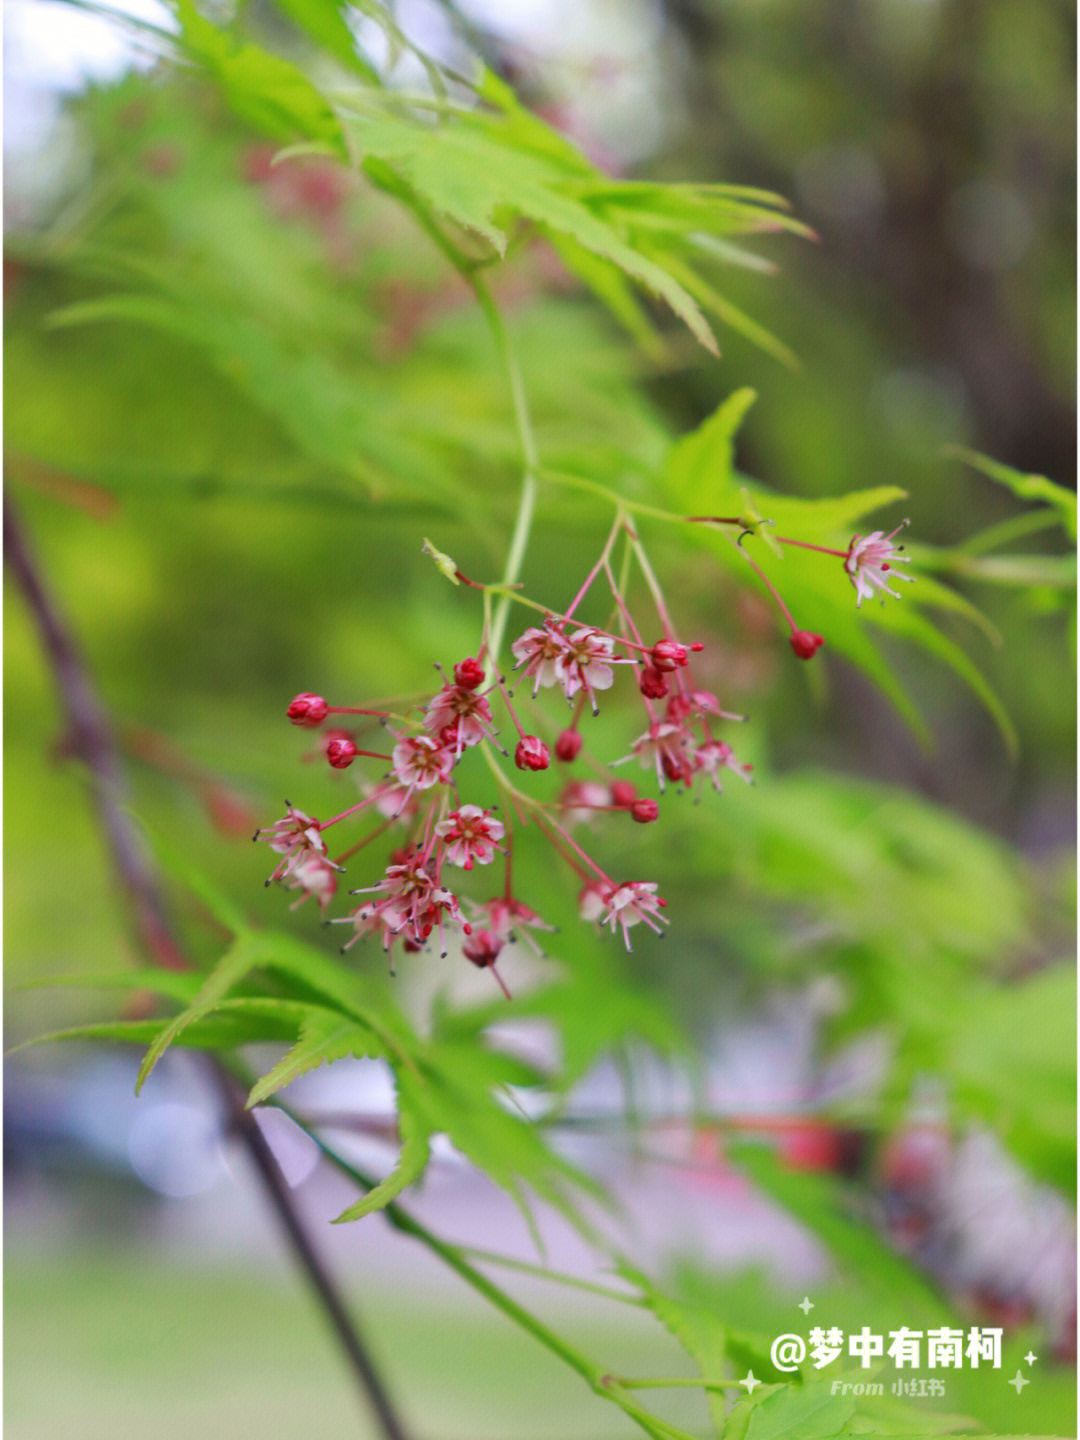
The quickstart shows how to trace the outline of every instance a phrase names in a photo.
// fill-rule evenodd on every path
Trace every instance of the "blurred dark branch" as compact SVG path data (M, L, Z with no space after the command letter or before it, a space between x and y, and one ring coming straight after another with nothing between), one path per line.
M78 650L45 589L7 494L3 505L5 561L28 603L52 670L69 725L63 751L81 761L89 771L93 798L121 888L129 904L139 941L153 960L171 968L188 968L184 953L171 932L155 868L125 807L123 777L109 725ZM296 1255L321 1302L387 1440L406 1440L406 1435L337 1288L303 1226L293 1196L252 1112L246 1108L243 1091L216 1060L208 1059L208 1072L234 1133L240 1137L256 1167Z

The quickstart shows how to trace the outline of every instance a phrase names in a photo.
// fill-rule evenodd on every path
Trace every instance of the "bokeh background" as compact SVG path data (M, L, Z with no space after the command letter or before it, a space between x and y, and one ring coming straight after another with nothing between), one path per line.
M1075 485L1075 15L1065 3L898 0L565 4L399 5L403 29L453 65L475 50L613 175L760 185L784 194L818 239L768 235L730 259L724 293L775 338L723 329L719 362L673 336L666 354L642 354L538 245L523 248L495 279L549 464L648 466L739 385L760 393L738 437L738 467L773 490L816 498L887 482L908 490L912 533L989 622L945 621L1012 717L1014 749L972 688L934 659L894 643L887 662L927 721L921 737L866 677L824 652L812 669L795 664L766 600L747 578L660 530L649 542L683 632L708 641L714 686L750 722L738 739L759 783L690 808L676 843L657 846L655 876L678 912L678 937L624 957L631 981L696 1042L709 1112L772 1138L777 1160L749 1182L712 1126L688 1124L686 1073L631 1049L590 1069L573 1096L580 1125L559 1140L624 1199L642 1255L698 1301L765 1335L787 1328L804 1292L848 1324L906 1324L925 1287L974 1323L1005 1325L1012 1355L1040 1354L1023 1395L968 1374L951 1381L946 1408L1007 1432L1071 1433L1075 1347L1075 686L1071 541L1052 516L947 449L954 446ZM282 720L288 697L312 689L349 704L430 684L430 663L475 650L478 616L418 553L427 533L469 573L496 574L513 519L519 459L504 383L476 304L402 212L320 158L271 164L275 146L138 30L55 4L12 3L5 18L6 460L9 501L112 717L133 808L265 923L314 928L261 886L267 865L249 838L288 799L320 815L352 784L304 761L305 739ZM177 1059L134 1101L135 1056L77 1045L24 1050L6 1063L7 1420L18 1437L158 1435L365 1434L342 1367L189 1060ZM41 981L110 971L139 960L30 614L11 586L5 591L6 957L8 1045L110 1012L113 996ZM350 1228L321 1226L346 1203L299 1133L272 1137L418 1436L621 1435L620 1422L374 1218ZM531 594L565 604L603 541L604 511L564 492L544 500L523 577ZM433 1227L529 1256L529 1240L508 1203L447 1152L416 1205ZM345 1063L316 1078L307 1103L362 1118L352 1142L378 1168L393 1097L374 1066ZM533 1298L647 1374L673 1363L654 1330L539 1286ZM78 322L80 305L148 281L174 286L203 328ZM553 954L585 966L593 951L536 851L536 908L568 923ZM210 961L221 939L178 889L174 917L191 952ZM319 67L276 11L251 5L247 18L276 49ZM213 338L221 315L245 328L246 366L231 366ZM596 1261L553 1223L552 1261L585 1274ZM441 979L402 965L399 986L421 1009ZM646 1128L631 1142L621 1121L627 1072ZM635 721L605 719L608 753L625 752ZM976 557L963 542L995 525L1000 543ZM371 500L370 473L394 476L391 497ZM836 1228L838 1185L859 1203ZM485 976L446 981L469 1000ZM379 34L359 28L380 64Z

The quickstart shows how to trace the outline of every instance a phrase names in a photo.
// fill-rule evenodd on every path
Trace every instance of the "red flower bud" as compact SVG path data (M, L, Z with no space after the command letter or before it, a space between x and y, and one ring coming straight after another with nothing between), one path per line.
M582 736L577 730L567 729L560 734L556 742L555 751L557 758L564 762L571 762L576 758L582 746Z
M327 759L332 767L342 769L346 768L351 764L357 753L357 746L350 736L335 736L329 740L325 748Z
M484 681L484 667L477 658L468 657L454 666L454 676L456 684L466 690L474 690Z
M618 808L626 808L632 805L636 797L636 786L631 782L623 780L613 782L611 789L612 804Z
M684 666L688 663L689 652L687 647L671 639L667 638L656 643L650 652L651 659L655 668L661 671L671 671Z
M536 736L523 736L518 745L515 752L515 763L519 769L525 770L538 771L546 770L550 763L550 755L547 745Z
M648 699L660 699L665 697L669 691L668 681L662 671L654 666L645 665L638 676L638 685L641 692Z
M810 660L824 643L822 636L806 631L794 630L790 640L791 646L795 654L801 659Z
M286 712L289 719L298 726L316 727L326 718L329 708L324 698L313 694L301 693L290 702Z
M648 823L658 819L659 809L658 803L655 799L643 797L634 801L630 808L631 814L634 820L640 823Z

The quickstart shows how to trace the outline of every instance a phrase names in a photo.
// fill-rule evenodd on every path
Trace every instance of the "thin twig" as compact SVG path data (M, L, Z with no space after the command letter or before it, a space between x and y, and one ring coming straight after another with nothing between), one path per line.
M93 799L111 852L114 869L131 907L133 924L141 944L155 961L171 968L187 968L187 960L168 923L156 869L125 809L122 773L109 725L88 673L69 632L46 591L6 494L3 507L5 559L27 602L52 670L69 725L64 750L84 763L90 775ZM406 1432L393 1407L337 1287L304 1228L293 1197L274 1156L236 1083L215 1060L209 1062L210 1075L235 1132L239 1135L256 1166L293 1249L321 1303L367 1399L377 1416L387 1440L406 1440Z

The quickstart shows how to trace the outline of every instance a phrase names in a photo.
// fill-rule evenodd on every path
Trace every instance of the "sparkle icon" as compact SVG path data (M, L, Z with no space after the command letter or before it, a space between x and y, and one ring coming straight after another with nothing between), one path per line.
M1038 1358L1038 1357L1030 1351L1023 1357L1029 1366L1033 1365Z
M1018 1396L1021 1394L1023 1387L1031 1383L1018 1369L1015 1377L1006 1382L1015 1387Z
M754 1388L763 1383L755 1377L751 1368L746 1377L737 1383L747 1388L748 1395L752 1394Z
M810 1310L815 1307L813 1302L810 1301L808 1297L804 1297L803 1301L799 1303L798 1307L803 1311L804 1315L808 1316Z

